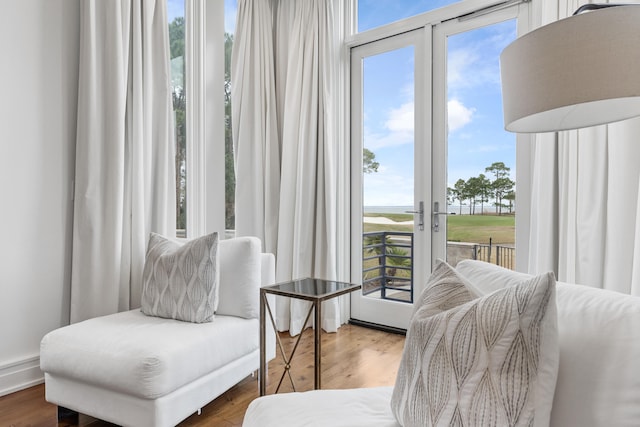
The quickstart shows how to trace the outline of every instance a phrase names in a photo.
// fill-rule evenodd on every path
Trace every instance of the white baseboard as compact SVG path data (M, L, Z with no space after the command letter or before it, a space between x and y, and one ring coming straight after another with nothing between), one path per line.
M45 380L43 373L40 369L39 362L39 355L35 356L2 365L0 365L0 397L41 383Z

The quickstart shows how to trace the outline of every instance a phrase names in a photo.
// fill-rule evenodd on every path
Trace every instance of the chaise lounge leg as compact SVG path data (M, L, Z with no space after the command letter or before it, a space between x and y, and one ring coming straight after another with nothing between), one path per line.
M79 416L78 412L72 410L58 405L57 412L58 427L69 426L77 426L79 422Z

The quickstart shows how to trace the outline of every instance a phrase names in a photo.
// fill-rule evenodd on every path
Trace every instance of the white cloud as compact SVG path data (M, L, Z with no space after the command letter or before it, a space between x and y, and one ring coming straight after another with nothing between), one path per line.
M469 108L463 105L459 100L455 99L449 100L447 105L448 109L448 127L450 132L453 132L463 127L471 122L475 112L475 108Z
M396 108L390 110L384 123L383 131L375 133L371 132L369 128L365 126L364 133L364 143L367 148L374 150L385 147L397 146L412 143L414 140L414 102L407 102ZM475 112L475 108L466 107L462 102L457 99L453 99L448 102L448 119L449 131L453 132L463 127L471 122Z
M462 89L473 88L485 85L500 85L500 72L497 57L493 57L484 46L472 45L466 47L453 50L449 53L447 65L447 83L451 91L456 92Z
M414 102L403 103L400 107L389 110L387 118L384 122L383 132L373 133L366 127L364 131L364 143L367 148L374 150L381 148L402 145L414 142Z
M451 52L448 57L447 68L447 83L449 87L454 89L468 85L472 76L473 75L467 71L478 59L478 55L475 51L468 49L458 49Z
M406 171L406 175L385 168L384 172L379 169L378 173L364 175L364 187L363 201L365 206L409 206L413 204L414 189L413 177L410 170Z
M413 134L414 128L414 102L410 102L402 105L396 109L392 109L389 114L389 117L385 123L385 127L389 130L393 132L409 133Z
M365 128L364 133L364 146L370 150L375 151L381 148L398 146L413 142L413 135L398 133L371 133L369 129Z

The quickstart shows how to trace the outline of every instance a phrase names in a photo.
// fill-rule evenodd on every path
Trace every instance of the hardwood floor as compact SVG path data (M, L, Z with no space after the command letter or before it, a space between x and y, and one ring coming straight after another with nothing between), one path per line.
M322 334L322 386L326 389L339 389L393 385L399 364L404 343L404 336L392 334L351 325L344 325L334 334ZM44 385L39 385L0 398L0 426L21 427L58 427L56 406L48 403L44 399ZM258 385L257 376L247 378L203 408L201 415L194 414L182 422L178 426L211 426L222 427L241 426L246 408L252 400L258 397ZM292 362L291 370L297 391L304 391L313 389L313 334L311 329L306 329ZM272 394L282 374L283 363L279 356L269 363L268 392ZM81 415L78 425L95 427L112 426L112 424ZM287 333L280 334L287 355L291 350L296 340ZM293 391L286 376L281 387L281 392Z

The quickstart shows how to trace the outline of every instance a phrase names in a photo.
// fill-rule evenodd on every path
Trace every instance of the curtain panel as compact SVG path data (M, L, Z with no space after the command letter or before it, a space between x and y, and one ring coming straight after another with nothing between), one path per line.
M281 152L277 119L275 76L275 61L273 41L273 10L270 0L238 1L236 33L235 31L231 61L232 83L232 128L236 177L235 210L236 236L255 236L261 239L265 251L276 255L277 247L278 217L280 193L280 160Z
M612 124L576 130L534 135L532 185L529 272L555 271L559 280L612 290L640 296L640 164L637 160L640 155L640 119L632 119ZM543 0L539 12L542 25L570 16L583 3L569 0Z
M81 4L80 54L72 269L71 298L71 321L76 322L89 318L125 310L139 306L146 245L150 231L166 234L175 233L175 184L173 131L166 4L164 0L85 0Z
M238 235L254 235L262 238L265 250L276 254L276 281L283 281L305 277L314 277L336 280L336 234L336 164L335 95L333 91L339 54L332 0L275 1L271 0L240 0L232 58L234 147L236 156L236 231ZM302 301L277 298L276 321L279 330L289 330L292 335L300 334L309 305ZM339 308L340 300L335 299L324 302L322 328L334 332L342 322Z

